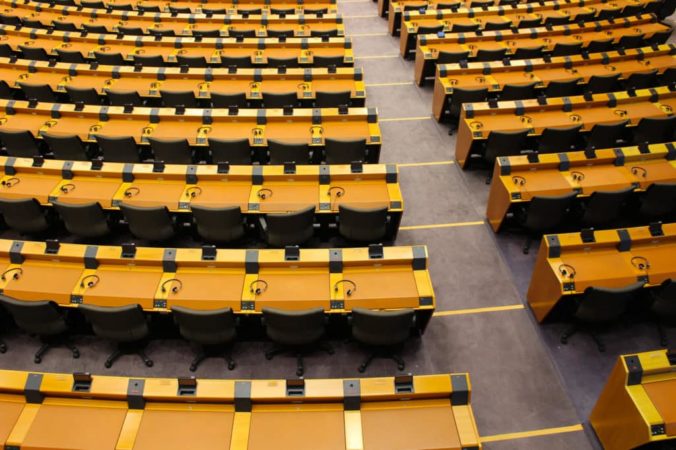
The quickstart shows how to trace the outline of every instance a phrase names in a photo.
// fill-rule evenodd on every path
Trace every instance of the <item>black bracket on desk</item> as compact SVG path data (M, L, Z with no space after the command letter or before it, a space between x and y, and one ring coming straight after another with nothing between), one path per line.
M628 372L627 384L628 386L641 384L643 372L639 357L635 355L625 356L624 359Z
M215 245L204 245L203 244L202 249L201 259L204 260L210 261L215 260L217 253L217 249Z
M145 380L141 379L130 379L128 383L127 396L127 401L129 409L145 409L145 400L143 397L144 390Z
M41 384L43 379L43 375L36 373L29 373L24 387L24 393L27 403L40 404L43 402L45 396L40 391Z
M383 244L369 244L368 249L369 259L382 259L384 256Z
M136 253L136 244L134 243L123 243L122 246L122 250L121 257L124 258L134 258Z
M234 404L236 412L251 412L252 408L251 393L251 381L236 381L235 383Z
M300 252L299 247L300 246L297 245L293 246L286 246L285 249L285 255L284 257L285 261L298 261L300 258Z
M581 239L583 243L591 243L595 242L594 228L583 228L580 233Z
M360 385L360 381L356 379L352 380L343 380L343 396L344 408L346 411L351 410L360 410L361 402Z
M305 380L301 378L299 379L286 379L286 397L301 397L305 395Z
M197 385L197 381L195 377L191 376L192 377L178 377L178 389L177 396L192 396L196 395Z
M413 377L410 373L406 375L400 375L394 377L395 393L399 394L408 393L413 393L414 391L413 381Z
M662 222L654 222L649 224L649 229L651 236L656 237L665 235L664 234L662 226Z
M46 243L45 253L48 254L58 254L60 246L59 240L57 239L48 239L44 242Z
M91 388L92 380L92 375L88 372L74 372L73 375L73 381L74 379L72 390L74 392L90 392Z

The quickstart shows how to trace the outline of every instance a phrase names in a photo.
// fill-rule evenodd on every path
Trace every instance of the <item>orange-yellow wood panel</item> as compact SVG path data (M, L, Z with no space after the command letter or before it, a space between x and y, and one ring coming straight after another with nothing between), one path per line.
M263 308L299 309L314 308L323 305L325 309L329 309L330 289L330 275L323 269L314 269L286 268L282 269L262 268L258 275L258 279L267 283L267 288L259 295L255 296L255 302L256 310L259 311ZM261 288L260 281L255 286Z
M47 260L43 261L35 261L27 260L21 267L23 271L18 279L10 278L4 289L4 294L23 300L52 300L63 305L70 305L70 296L76 287L84 268L81 264L75 264L63 262L53 263Z
M204 269L190 268L179 268L174 277L180 281L182 287L175 293L169 292L167 298L168 307L175 306L181 306L196 309L218 309L228 307L239 310L241 303L242 290L245 275L243 270L210 268L207 273Z
M351 280L354 284L343 282L342 287L346 309L352 309L356 307L367 308L415 308L419 306L419 295L414 275L410 268L400 267L393 267L345 268L343 272L343 280ZM352 289L352 293L349 297L346 291Z
M6 441L22 411L25 403L23 396L15 395L0 394L0 446L4 446Z
M643 387L652 401L660 415L664 420L666 433L667 435L676 437L676 379L645 383Z

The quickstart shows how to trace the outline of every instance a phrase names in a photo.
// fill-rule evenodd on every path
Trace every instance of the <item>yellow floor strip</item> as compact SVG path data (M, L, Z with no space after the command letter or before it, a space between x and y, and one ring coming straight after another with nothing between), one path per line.
M411 230L424 229L447 228L458 227L473 226L482 225L485 223L482 221L475 221L473 222L459 222L439 224L418 225L408 226L400 226L399 230L404 230L402 231Z
M358 33L348 35L351 37L374 37L385 36L389 35L385 32L380 32L382 33Z
M407 82L397 82L375 83L366 83L365 86L368 87L381 87L402 86L406 86L413 85L413 81L409 81Z
M400 167L416 167L429 166L446 165L450 165L454 164L454 161L450 160L446 161L439 161L427 162L405 163L398 163L397 166Z
M485 436L480 437L481 443L508 440L521 439L525 438L550 435L555 434L559 434L572 432L583 431L583 427L580 423L576 425L568 426L564 427L550 428L521 432L502 434L499 435Z
M354 58L355 60L374 59L376 59L398 58L399 54L394 54L390 55L380 55L360 56L355 56Z
M471 314L494 312L508 311L515 310L521 310L525 309L524 304L514 304L516 305L511 305L491 307L476 308L456 310L440 311L434 312L433 316L437 317L444 316L449 316Z
M418 116L416 117L411 117L389 118L381 118L380 117L379 122L387 122L406 121L415 121L426 120L431 119L431 116Z

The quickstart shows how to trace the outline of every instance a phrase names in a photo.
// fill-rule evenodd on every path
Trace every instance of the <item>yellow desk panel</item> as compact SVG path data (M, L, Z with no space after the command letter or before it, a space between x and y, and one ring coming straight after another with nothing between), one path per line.
M676 379L645 383L643 386L645 390L661 416L664 420L666 432L668 436L676 436Z
M24 407L25 403L24 397L18 395L0 394L0 446L4 446L8 437L17 421Z

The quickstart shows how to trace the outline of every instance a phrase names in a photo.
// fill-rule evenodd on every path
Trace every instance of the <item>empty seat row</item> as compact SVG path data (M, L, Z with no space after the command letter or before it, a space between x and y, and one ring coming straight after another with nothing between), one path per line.
M169 450L188 448L198 442L201 450L228 449L253 450L273 447L282 450L314 448L349 449L353 440L364 444L364 448L443 448L447 449L478 448L480 443L471 405L472 390L469 375L465 373L369 378L272 380L114 377L102 375L1 371L0 408L4 419L0 427L8 445L24 448L120 448L132 442L134 450L150 450L158 447ZM72 425L74 418L82 429L89 432L74 432ZM25 390L27 383L36 389ZM445 428L435 424L452 424Z
M532 59L520 61L511 61L507 66L501 62L437 65L433 103L433 112L438 121L446 120L451 109L454 113L450 122L457 121L463 101L472 102L518 100L543 96L550 97L568 97L580 95L586 92L597 93L671 85L676 82L676 60L672 54L672 46L646 47L621 51L593 53L583 56Z
M452 0L396 0L392 1L388 0L378 0L378 12L381 17L387 17L389 21L397 21L400 23L400 16L405 7L411 8L415 7L416 10L427 9L446 10L463 8L488 8L492 6L514 6L523 3L528 3L524 0L464 0L460 1Z

